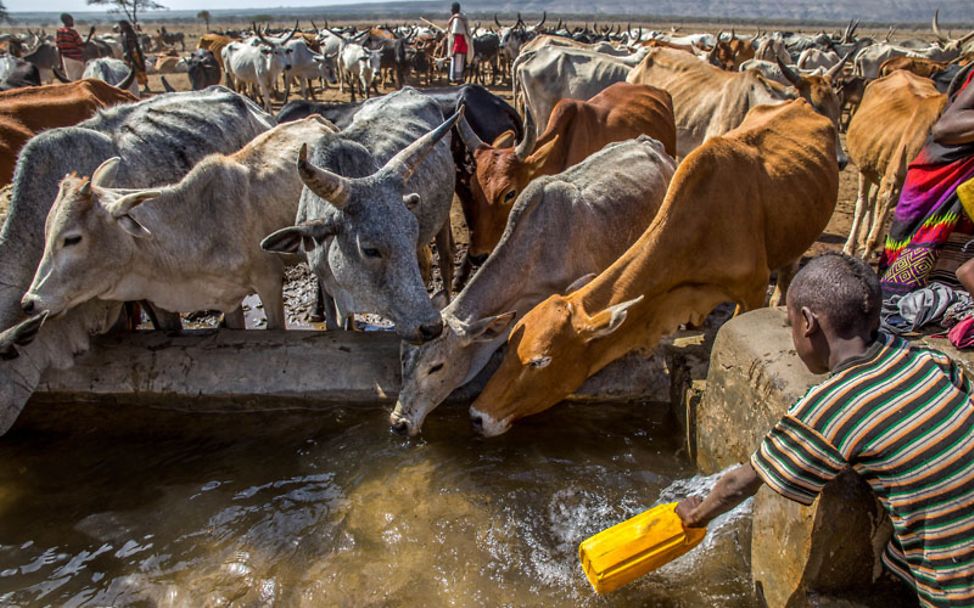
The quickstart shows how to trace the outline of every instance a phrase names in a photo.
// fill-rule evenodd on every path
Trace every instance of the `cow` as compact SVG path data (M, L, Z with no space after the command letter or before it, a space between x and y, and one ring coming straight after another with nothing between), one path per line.
M935 75L945 70L950 64L947 62L940 62L918 57L900 56L887 60L880 66L879 73L879 77L884 77L899 69L907 70L919 76L933 79Z
M165 46L173 46L178 43L181 47L181 50L185 52L185 36L183 32L168 32L164 26L157 30L157 37L158 47L161 48Z
M0 361L8 361L19 358L20 354L18 347L26 346L32 342L43 324L49 315L47 311L41 313L25 320L11 328L4 331L0 332Z
M469 255L475 258L484 258L493 250L505 228L508 215L517 197L532 180L540 176L559 173L583 160L609 143L633 138L644 133L662 142L668 154L675 155L676 139L672 102L667 92L645 85L635 85L622 82L613 84L587 101L563 99L556 104L543 134L535 141L531 125L526 123L524 139L515 147L494 147L484 142L472 131L461 127L463 140L474 159L475 171L471 186L474 204L468 226L471 230Z
M0 93L0 187L11 183L18 154L30 138L43 130L76 124L92 116L97 110L119 104L138 101L134 96L99 80L83 80L72 83L40 86Z
M761 41L756 50L753 59L770 62L773 64L778 61L787 65L792 63L792 58L780 36L776 35L768 37Z
M523 102L524 114L530 114L536 123L535 138L539 135L538 129L544 128L556 103L562 99L589 99L612 84L625 81L632 71L631 67L616 58L588 51L558 47L545 47L518 57L513 68L515 108L519 101Z
M728 71L737 71L742 63L755 57L755 47L753 43L756 38L750 40L738 38L732 28L729 39L725 42L719 34L716 42L708 54L708 60L712 65Z
M285 45L297 30L293 30L283 38L267 38L255 24L256 37L244 42L232 42L221 50L227 83L234 89L243 84L251 84L257 87L265 109L268 113L272 112L271 93L279 76L288 72L291 67L290 56Z
M235 151L273 125L273 118L246 99L220 86L203 91L163 95L137 103L119 105L104 110L76 126L48 129L33 137L23 148L18 158L7 220L0 231L0 327L11 327L22 319L21 299L29 286L43 252L44 223L63 176L75 170L80 175L90 175L106 159L117 156L123 158L114 181L118 186L148 188L177 181L209 153ZM30 355L0 366L0 433L8 430L44 373L49 367L63 368L72 365L74 355L88 349L90 335L106 331L118 319L118 304L92 301L48 322L33 344L24 349Z
M40 71L38 67L32 63L9 55L0 56L0 91L7 91L24 87L33 87L40 86L42 83Z
M136 98L140 97L140 90L135 78L136 71L132 69L122 60L111 58L100 58L87 63L82 76L83 79L101 80L120 89L129 91Z
M860 106L850 122L846 138L849 154L859 171L858 194L850 233L843 250L847 255L859 254L868 259L881 238L889 211L898 199L909 163L916 157L947 103L947 97L938 91L930 80L904 70L899 70L868 84ZM874 186L879 188L874 194L869 193Z
M219 83L222 74L220 64L213 52L203 49L197 49L185 59L187 69L187 73L191 86L191 90L201 90Z
M629 76L628 82L647 84L666 90L672 96L677 129L677 155L684 157L707 139L723 134L741 124L750 109L758 105L780 103L799 96L809 101L816 110L830 119L838 131L841 108L832 87L832 79L837 72L830 72L823 76L802 76L779 62L779 67L788 80L794 85L795 91L768 80L755 71L739 72L727 72L699 61L684 53L665 48L655 48ZM836 155L842 168L848 160L836 136Z
M326 308L327 327L333 329L356 313L374 312L392 320L400 337L415 343L432 339L442 331L442 321L425 288L416 253L436 235L444 284L448 286L452 267L449 214L454 192L454 169L449 151L449 140L437 143L449 134L457 115L442 124L442 114L436 102L407 86L400 91L365 103L349 127L339 134L318 139L310 156L304 147L299 157L298 170L304 185L295 225L268 236L260 245L267 250L290 254L305 253L323 291L330 299Z
M772 302L783 301L788 281L804 251L819 237L832 215L839 189L834 126L802 98L782 104L756 106L739 127L708 141L688 155L678 167L656 218L636 241L618 260L581 288L566 295L554 294L526 314L512 329L503 361L470 408L471 421L476 431L491 437L507 431L514 420L549 409L583 384L586 379L634 348L654 348L661 337L687 322L699 324L716 305L726 301L737 302L740 312L764 306L771 270L779 269L778 292Z
M20 58L37 66L42 83L43 82L52 83L55 77L55 72L60 66L60 57L54 44L44 41L25 54Z
M454 390L477 375L506 338L511 324L549 294L567 292L606 268L633 243L656 215L676 166L659 141L644 135L632 140L610 144L578 164L557 175L541 177L528 186L514 204L506 230L495 251L455 300L442 311L444 330L438 338L417 347L404 345L402 349L403 385L390 423L399 433L418 434L427 415ZM599 243L599 246L579 248L578 243Z
M176 184L147 190L114 189L113 176L121 159L116 157L105 161L90 177L65 176L45 225L45 251L33 281L22 301L25 310L46 310L56 315L95 298L108 301L148 301L162 310L187 313L202 310L223 311L229 328L244 329L242 299L255 291L262 302L268 329L285 329L283 295L284 259L260 250L259 243L268 233L293 224L303 183L294 169L300 145L338 130L320 117L315 116L270 129L231 155L208 155Z
M343 48L339 57L339 79L341 92L344 92L344 83L348 82L352 103L356 98L355 91L357 80L362 96L368 99L370 96L370 90L381 66L381 51L369 49L357 43L348 43Z
M226 68L223 63L223 59L222 50L228 45L234 42L234 38L224 35L212 33L202 34L199 40L197 48L201 50L205 50L210 51L222 71Z
M335 57L326 57L313 51L304 38L297 38L286 42L285 47L290 56L291 70L285 74L285 100L289 95L292 80L297 79L301 90L302 97L307 99L314 96L314 90L310 80L324 76L332 83L336 82L335 73L333 69L335 65L334 61Z
M322 102L303 100L293 100L284 105L275 117L279 124L301 119L314 114L318 114L333 123L340 129L344 129L350 125L356 113L361 109L363 102Z

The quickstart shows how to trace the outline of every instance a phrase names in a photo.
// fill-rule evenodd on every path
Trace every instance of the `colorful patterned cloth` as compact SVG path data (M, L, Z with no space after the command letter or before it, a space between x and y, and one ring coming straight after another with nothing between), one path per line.
M930 139L909 167L880 263L881 278L884 295L904 294L926 286L944 248L955 231L974 233L974 223L965 211L957 194L957 188L974 177L974 145L940 146ZM970 76L961 90L970 85Z

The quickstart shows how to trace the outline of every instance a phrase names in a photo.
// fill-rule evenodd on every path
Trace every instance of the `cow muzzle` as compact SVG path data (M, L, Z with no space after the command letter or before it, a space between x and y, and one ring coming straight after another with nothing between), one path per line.
M411 420L401 414L397 411L394 411L390 416L390 429L398 435L412 437L419 435L421 428L413 424Z
M433 322L420 325L416 332L410 335L404 335L402 338L411 344L418 345L428 342L440 336L444 327L442 318L439 317Z
M21 301L21 307L25 314L31 315L37 310L39 309L39 302L37 298L28 293L29 294L24 295Z
M487 438L498 436L508 431L511 427L509 419L498 421L491 416L476 409L471 406L470 413L471 426L476 433Z

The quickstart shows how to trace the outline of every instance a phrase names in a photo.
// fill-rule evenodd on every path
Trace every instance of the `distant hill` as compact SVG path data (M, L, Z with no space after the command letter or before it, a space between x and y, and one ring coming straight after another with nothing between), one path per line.
M974 27L974 0L655 0L651 2L627 0L464 0L464 11L475 17L490 17L495 13L509 17L518 12L528 15L539 15L546 10L550 16L583 19L623 19L696 20L728 23L741 22L772 22L817 25L843 23L852 18L861 18L864 24L910 24L929 23L935 9L939 8L942 25ZM300 16L389 20L422 15L446 16L449 0L401 0L390 2L369 2L316 7L278 7L268 6L256 9L210 9L215 20L264 14L272 15L277 19ZM196 11L163 11L145 14L145 20L194 20ZM57 13L11 13L16 22L56 22ZM77 18L87 21L109 20L113 17L103 12L74 12ZM206 0L201 0L200 7L205 8Z

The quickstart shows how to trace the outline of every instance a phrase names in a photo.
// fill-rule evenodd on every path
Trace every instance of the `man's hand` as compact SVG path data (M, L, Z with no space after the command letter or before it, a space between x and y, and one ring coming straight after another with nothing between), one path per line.
M681 519L685 527L699 527L699 523L694 516L694 514L702 503L703 499L697 496L692 496L681 500L674 511Z

